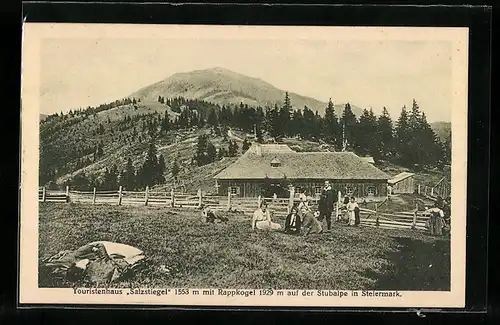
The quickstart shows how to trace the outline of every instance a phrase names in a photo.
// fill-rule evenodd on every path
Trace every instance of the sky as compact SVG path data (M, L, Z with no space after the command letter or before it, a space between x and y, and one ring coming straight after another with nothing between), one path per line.
M164 39L88 38L44 39L41 44L41 72L40 76L41 94L40 111L45 115L77 108L97 105L124 97L143 87L164 79L175 73L217 67L223 67L253 77L259 78L281 89L327 102L330 97L336 103L348 102L362 108L372 108L377 115L385 105L394 120L398 118L403 104L410 108L414 98L426 114L429 122L451 121L452 81L451 43L446 41L380 41L360 40L282 39Z

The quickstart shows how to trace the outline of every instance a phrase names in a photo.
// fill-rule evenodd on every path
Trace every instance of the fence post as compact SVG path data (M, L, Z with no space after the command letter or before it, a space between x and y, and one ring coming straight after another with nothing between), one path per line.
M431 188L431 196L434 196L434 188Z
M287 209L289 214L291 211L293 206L294 196L295 193L294 192L295 189L292 185L289 190L290 195L289 197L288 207Z
M201 207L202 203L202 190L200 189L198 189L198 207Z
M119 196L118 205L121 205L122 203L122 186L119 186Z
M420 196L421 192L421 186L422 185L418 184L418 193Z
M259 195L258 198L258 203L257 201L258 205L257 208L260 208L262 199L261 200L261 195Z
M47 187L43 186L42 191L42 201L45 202L46 202L46 188Z
M66 194L65 192L66 198L66 202L69 202L69 186L66 186Z
M228 212L231 208L231 188L228 189L228 195L227 206Z
M341 220L341 216L339 214L339 205L342 199L341 197L341 193L342 192L338 191L336 207L336 220Z
M95 204L96 200L96 189L94 186L93 191L93 195L92 204Z
M147 206L148 202L149 186L146 186L145 193L145 206Z
M415 205L415 211L413 216L413 220L412 229L415 229L416 227L417 216L418 208L418 202L416 202Z
M174 190L172 187L171 194L171 207L175 207L175 199Z

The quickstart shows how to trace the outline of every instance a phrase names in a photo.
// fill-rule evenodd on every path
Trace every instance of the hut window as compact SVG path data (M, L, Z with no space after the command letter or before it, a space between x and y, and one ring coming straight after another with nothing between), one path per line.
M315 189L315 194L321 194L322 191L322 187L318 186L316 186Z
M271 166L273 167L277 167L281 166L281 162L275 157L271 162Z
M346 194L349 195L349 196L354 194L354 188L350 186L346 186Z
M239 187L237 187L233 186L232 188L231 186L231 194L236 195L237 195L241 192L240 191Z
M370 186L367 188L367 192L368 196L375 196L376 192L376 188L374 186Z

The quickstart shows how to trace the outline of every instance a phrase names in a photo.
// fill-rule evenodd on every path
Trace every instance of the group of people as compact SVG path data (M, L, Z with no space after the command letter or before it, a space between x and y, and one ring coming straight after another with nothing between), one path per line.
M309 206L307 197L304 192L299 194L299 204L294 204L286 218L284 228L284 232L288 234L299 234L304 233L305 235L324 232L323 222L326 218L326 227L328 231L331 229L334 206L337 201L337 197L333 191L328 181L326 180L321 192L317 211L315 211ZM451 225L451 220L450 197L444 199L438 198L433 207L427 208L424 213L430 217L427 226L431 235L440 236L450 231ZM252 229L269 230L281 230L282 226L278 223L272 221L272 214L268 207L267 202L261 201L258 209L254 211L251 225ZM338 202L341 213L335 216L335 221L342 221L342 214L347 221L349 226L360 226L360 209L354 196L345 196L342 202ZM226 223L229 218L217 215L214 211L202 204L202 215L206 223Z
M294 205L286 218L285 223L284 232L290 234L299 234L303 232L304 234L323 233L323 222L326 218L326 226L328 231L331 229L333 209L337 199L328 180L326 180L321 192L318 207L318 211L314 211L309 205L305 192L299 193L299 203ZM272 221L270 212L267 207L267 203L263 201L258 209L254 213L252 221L252 229L262 229L277 230L281 229L281 225ZM344 203L343 210L348 216L349 226L357 226L360 224L359 211L359 207L354 197L345 197L348 199ZM341 220L341 215L335 217L337 222Z

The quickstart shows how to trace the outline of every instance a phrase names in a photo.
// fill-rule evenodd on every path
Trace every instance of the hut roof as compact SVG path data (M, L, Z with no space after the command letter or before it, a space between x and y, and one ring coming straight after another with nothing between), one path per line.
M403 172L395 176L388 180L388 183L391 184L395 184L405 179L414 175L414 173L407 172Z
M253 150L249 150L244 154L234 163L215 176L216 179L264 179L266 176L272 179L280 179L285 176L290 179L328 179L332 180L336 179L341 180L387 180L389 176L371 164L363 160L358 156L351 152L295 152L279 146L279 150L267 151L263 148L258 149L256 145ZM278 167L274 163L277 159L281 163Z

